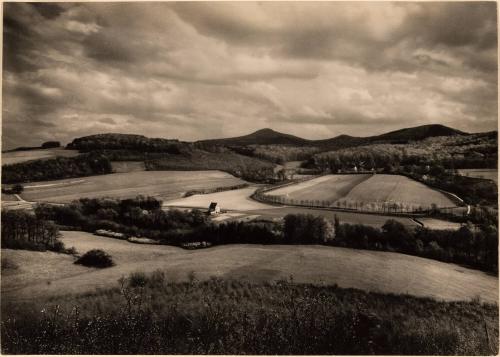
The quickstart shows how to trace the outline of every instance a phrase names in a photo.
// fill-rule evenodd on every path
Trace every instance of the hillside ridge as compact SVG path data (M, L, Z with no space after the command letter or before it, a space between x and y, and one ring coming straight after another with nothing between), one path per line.
M423 140L430 137L442 136L465 135L469 135L468 133L439 124L429 124L408 128L404 128L378 135L365 137L359 137L342 134L332 138L313 140L303 138L289 134L279 132L269 128L264 128L243 136L215 139L200 140L195 143L204 144L216 144L229 146L234 145L260 145L285 144L299 146L319 146L338 147L353 146L375 142L409 141L411 140L416 141Z

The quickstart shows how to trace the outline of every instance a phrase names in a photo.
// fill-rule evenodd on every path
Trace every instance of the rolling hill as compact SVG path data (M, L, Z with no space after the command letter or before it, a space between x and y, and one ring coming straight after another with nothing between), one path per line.
M229 138L202 140L195 143L201 145L205 144L229 146L268 145L312 146L319 147L325 147L330 150L367 144L377 142L392 143L390 142L417 141L426 139L430 137L442 136L467 135L467 133L438 124L432 124L409 128L405 128L398 130L375 136L363 137L357 137L346 135L340 135L333 138L317 140L310 140L291 135L278 132L268 128L259 130L248 135Z
M268 145L275 144L299 146L313 145L314 141L305 139L288 134L281 133L268 128L263 128L248 135L236 137L219 139L214 139L198 141L199 144L211 144L229 146L260 145Z
M384 134L370 137L369 140L371 142L375 142L382 141L380 142L395 141L411 141L409 140L418 141L423 140L431 137L444 136L467 135L469 134L452 128L451 128L438 124L434 124L430 125L426 125L410 128L406 128L394 131Z

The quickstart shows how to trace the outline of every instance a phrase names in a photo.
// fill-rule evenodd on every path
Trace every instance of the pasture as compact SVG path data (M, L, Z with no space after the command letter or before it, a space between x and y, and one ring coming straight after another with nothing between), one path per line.
M65 203L84 197L94 198L101 197L130 198L138 195L153 196L161 200L172 199L182 197L184 193L190 190L222 187L246 183L244 181L224 172L212 170L214 171L141 171L92 176L75 179L69 179L31 183L25 189L21 196L26 200L31 201Z
M326 175L296 184L287 186L267 192L270 194L275 195L285 196L290 199L301 201L306 200L316 200L335 201L343 197L354 187L370 177L370 175Z
M397 205L399 209L411 210L409 209L428 208L434 203L439 207L452 207L456 204L442 193L432 189L425 185L401 175L366 174L327 175L303 182L266 192L266 195L277 196L281 198L281 202L286 203L305 204L309 203L320 205L347 208L359 208L382 212L384 205Z
M40 159L47 159L54 158L58 156L65 157L73 157L78 155L80 153L76 150L67 150L63 148L52 148L50 149L40 149L21 151L14 151L2 153L2 165L13 164L28 161Z
M367 180L354 187L343 199L348 202L381 203L399 203L416 207L430 207L433 203L440 207L453 207L457 205L446 196L440 192L432 189L421 183L400 175L390 175L378 174L372 176Z
M63 254L2 249L2 258L20 264L2 275L2 299L30 300L45 297L90 292L96 289L114 286L120 277L136 271L151 272L160 268L165 272L169 282L187 281L193 272L198 279L205 280L212 276L251 282L271 282L293 276L294 282L324 285L337 284L342 287L389 293L405 293L416 296L431 297L442 300L469 300L478 296L483 301L498 302L498 279L483 272L423 258L394 253L321 246L277 245L229 245L197 250L185 250L176 247L136 244L121 240L95 236L89 233L64 231L61 238L67 247L74 246L78 252L83 253L91 249L102 249L112 255L117 266L104 269L87 268L73 264L73 257Z
M111 163L113 172L116 173L122 173L131 172L144 171L146 170L144 161L112 161Z
M496 169L459 169L458 171L460 175L469 177L478 178L482 178L486 179L491 180L498 184L498 170Z
M442 220L433 218L419 218L415 220L419 222L424 225L424 227L435 230L458 230L462 225L459 223Z

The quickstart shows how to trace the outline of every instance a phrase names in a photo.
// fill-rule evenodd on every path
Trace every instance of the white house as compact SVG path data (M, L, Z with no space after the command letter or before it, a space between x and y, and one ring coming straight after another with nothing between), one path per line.
M221 213L220 212L220 207L218 203L216 202L211 202L208 209L208 214L212 215Z

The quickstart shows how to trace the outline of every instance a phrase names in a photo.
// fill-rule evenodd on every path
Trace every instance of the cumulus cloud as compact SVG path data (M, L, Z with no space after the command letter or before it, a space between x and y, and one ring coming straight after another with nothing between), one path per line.
M75 137L102 132L122 132L189 140L240 135L265 126L309 138L324 138L340 134L371 135L407 126L439 122L469 132L497 129L497 57L496 4L492 2L395 3L299 2L169 2L161 3L10 3L4 4L3 148L36 144L51 139L67 142Z

